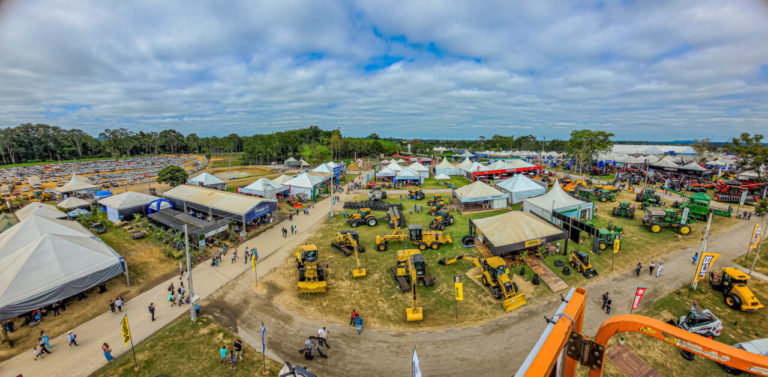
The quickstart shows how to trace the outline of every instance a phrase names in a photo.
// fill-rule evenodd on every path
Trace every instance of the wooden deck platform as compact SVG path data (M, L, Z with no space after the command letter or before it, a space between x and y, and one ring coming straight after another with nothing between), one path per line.
M538 258L534 256L529 256L526 261L526 264L532 269L534 273L538 274L540 279L554 292L558 292L562 290L568 289L569 286L547 266Z
M627 377L661 377L661 375L657 372L629 348L623 345L617 344L608 348L606 355Z

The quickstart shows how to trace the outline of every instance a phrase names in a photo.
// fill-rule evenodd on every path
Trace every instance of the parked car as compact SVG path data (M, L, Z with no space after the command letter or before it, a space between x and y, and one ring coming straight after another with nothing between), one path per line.
M764 356L768 356L768 338L764 339L761 339L744 342L732 345L735 347L742 349L746 351ZM720 364L720 367L726 372L735 375L739 375L743 373L742 371Z

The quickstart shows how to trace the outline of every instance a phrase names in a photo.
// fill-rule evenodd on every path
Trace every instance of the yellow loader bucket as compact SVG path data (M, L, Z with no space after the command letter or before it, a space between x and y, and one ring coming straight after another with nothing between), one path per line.
M444 233L444 238L445 236L446 243L452 243L452 240L449 234L448 233Z
M416 321L420 321L423 320L423 312L422 307L410 308L406 308L406 318L408 322Z
M326 288L327 286L326 281L303 281L298 283L298 293L303 294L313 294L326 293Z
M352 274L354 278L361 278L367 276L366 269L361 267L361 268L354 269L352 270Z
M522 293L503 301L502 305L505 311L508 312L522 306L526 304L526 300L524 294Z

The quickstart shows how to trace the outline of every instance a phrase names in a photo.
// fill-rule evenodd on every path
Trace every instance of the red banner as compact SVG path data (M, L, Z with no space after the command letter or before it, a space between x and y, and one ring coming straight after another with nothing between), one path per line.
M641 301L642 298L647 289L648 288L644 288L638 287L635 294L631 311L637 310Z

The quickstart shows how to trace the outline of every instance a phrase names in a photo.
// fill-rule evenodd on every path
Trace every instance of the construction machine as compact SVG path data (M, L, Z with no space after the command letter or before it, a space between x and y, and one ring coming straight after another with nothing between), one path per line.
M424 257L419 249L405 249L396 251L396 264L391 269L395 281L402 293L411 290L412 286L420 281L426 288L435 284L435 276L429 276L426 271L427 265Z
M433 206L439 201L443 200L442 195L443 194L437 193L431 198L425 203L429 206Z
M403 227L407 225L406 219L403 213L399 207L392 206L387 209L386 214L386 219L390 227L390 228L394 229L396 225L400 227Z
M406 320L409 322L415 321L419 321L423 320L423 307L418 306L417 295L417 282L418 278L416 272L415 263L414 261L415 255L407 259L410 281L411 298L412 302L411 307L406 308ZM422 255L418 254L420 256Z
M366 224L371 227L378 225L378 219L372 213L371 208L360 208L357 213L350 214L347 218L347 223L353 228L359 225Z
M723 293L724 302L731 308L743 311L752 311L761 309L764 307L755 295L747 285L748 281L751 277L740 270L732 267L722 267L720 272L714 271L710 271L710 284L712 288Z
M643 208L648 207L654 206L659 207L661 206L661 199L660 195L655 194L654 189L648 188L643 188L640 193L637 194L635 200L641 203Z
M619 202L619 206L612 208L612 216L617 217L622 217L626 218L633 219L635 210L631 206L629 202Z
M503 309L508 312L526 304L525 294L519 292L517 285L509 278L506 262L502 257L494 256L485 259L470 255L460 255L449 259L440 259L439 264L444 265L449 265L463 259L471 262L482 271L481 280L483 285L490 288L492 295L495 299L503 299L502 304Z
M352 274L353 278L361 278L367 276L367 273L365 268L361 267L360 261L359 258L359 254L360 248L363 246L358 247L354 248L354 252L356 263L357 268L352 270Z
M450 214L447 210L443 209L436 213L434 218L432 220L429 225L430 229L443 230L445 227L453 224L455 220L452 214Z
M319 254L317 246L312 244L300 245L296 255L297 259L298 279L297 288L298 286L298 293L303 294L326 293L326 289L327 285L324 270L319 264Z
M697 334L706 337L716 337L720 336L723 330L722 322L708 309L701 310L696 306L692 306L688 314L684 316L680 316L677 322L672 321L674 325L689 332Z
M381 187L374 187L368 194L368 199L371 200L375 201L379 201L383 200L387 198L387 192L381 189Z
M425 195L422 189L418 188L414 189L412 189L408 190L408 198L412 200L421 200L425 198Z
M644 208L645 215L642 219L642 224L646 226L652 233L659 233L663 227L669 227L677 230L680 235L688 235L691 231L690 225L683 221L682 214L672 209L665 209L652 207L650 208ZM692 222L692 218L688 218L688 222Z
M365 247L359 244L359 236L357 232L353 231L344 230L336 233L336 242L331 242L331 246L342 253L346 256L349 256L357 252L365 252Z
M408 226L410 240L421 250L425 250L429 248L436 250L442 245L453 242L449 234L441 231L436 231L432 230L428 231L424 231L421 224L416 224Z
M388 241L394 241L398 242L403 241L409 237L402 231L402 230L398 224L395 224L394 230L391 234L379 236L376 236L375 243L376 243L376 247L378 251L386 251L388 247Z
M743 193L746 192L745 203L753 203L759 201L759 196L763 191L767 183L747 180L738 180L731 179L724 181L717 181L715 189L715 200L733 203L739 202Z
M442 199L437 201L434 205L429 208L429 213L430 215L435 216L437 212L445 208L446 206L445 202Z
M586 253L578 251L571 251L569 258L569 263L571 267L582 274L585 278L589 279L594 277L598 275L597 271L592 267L589 257Z

